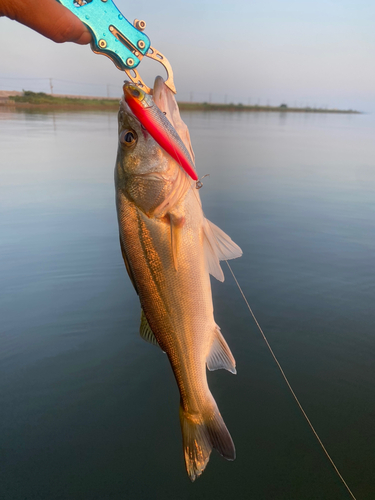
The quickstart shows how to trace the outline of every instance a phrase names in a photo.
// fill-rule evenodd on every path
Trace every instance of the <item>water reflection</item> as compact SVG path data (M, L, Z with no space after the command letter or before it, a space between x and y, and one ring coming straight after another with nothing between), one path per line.
M1 162L0 167L0 274L3 280L0 295L0 400L1 498L167 498L190 499L193 489L186 481L176 411L178 395L170 368L162 354L138 339L139 305L120 258L114 202L113 173L117 144L117 113L45 112L26 110L0 113ZM210 173L201 192L207 217L231 235L245 252L232 266L297 393L357 498L375 497L373 470L373 416L375 406L373 357L375 351L374 324L375 208L374 119L370 116L251 113L185 113L184 118L190 128L200 174ZM237 447L238 458L232 465L213 456L204 477L194 484L194 494L202 498L296 499L341 498L345 495L284 386L229 275L224 285L213 281L215 316L237 360L238 376L216 373L208 381Z

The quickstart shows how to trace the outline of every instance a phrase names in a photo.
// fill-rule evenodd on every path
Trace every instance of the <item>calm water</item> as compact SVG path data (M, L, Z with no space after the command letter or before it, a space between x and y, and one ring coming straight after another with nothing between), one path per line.
M191 485L184 470L178 414L179 396L167 358L156 348L143 342L138 335L139 303L124 269L120 251L114 202L113 172L116 150L116 115L111 113L14 113L0 112L0 318L0 499L42 500L245 499L263 500L342 499L350 498L317 443L285 385L226 268L226 283L213 282L215 316L237 360L238 376L221 371L209 374L210 386L237 447L237 460L231 464L214 453L204 475ZM244 256L232 264L234 270L285 371L320 436L358 500L375 499L375 304L375 120L370 116L279 114L193 114L184 114L192 136L200 174L210 173L201 192L207 217L224 229L243 248Z

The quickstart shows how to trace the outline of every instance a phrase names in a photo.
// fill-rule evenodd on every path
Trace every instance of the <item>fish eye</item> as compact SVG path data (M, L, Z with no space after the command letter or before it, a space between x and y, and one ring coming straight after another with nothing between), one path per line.
M137 141L137 134L132 130L125 130L121 132L120 137L120 142L126 146L129 147L134 145Z

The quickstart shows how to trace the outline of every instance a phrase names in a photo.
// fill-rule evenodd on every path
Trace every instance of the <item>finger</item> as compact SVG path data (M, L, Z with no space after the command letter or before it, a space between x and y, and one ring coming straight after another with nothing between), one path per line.
M70 11L55 0L13 0L8 8L9 13L4 12L5 15L29 27L55 42L60 43L69 41L81 44L88 44L91 40L91 35L86 26Z

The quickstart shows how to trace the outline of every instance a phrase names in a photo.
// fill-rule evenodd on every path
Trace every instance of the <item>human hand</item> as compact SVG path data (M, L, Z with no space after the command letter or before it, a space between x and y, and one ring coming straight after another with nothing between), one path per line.
M0 16L6 16L25 25L57 43L67 42L68 41L80 44L88 44L91 40L91 35L89 31L81 21L72 13L62 5L55 0L0 0Z

